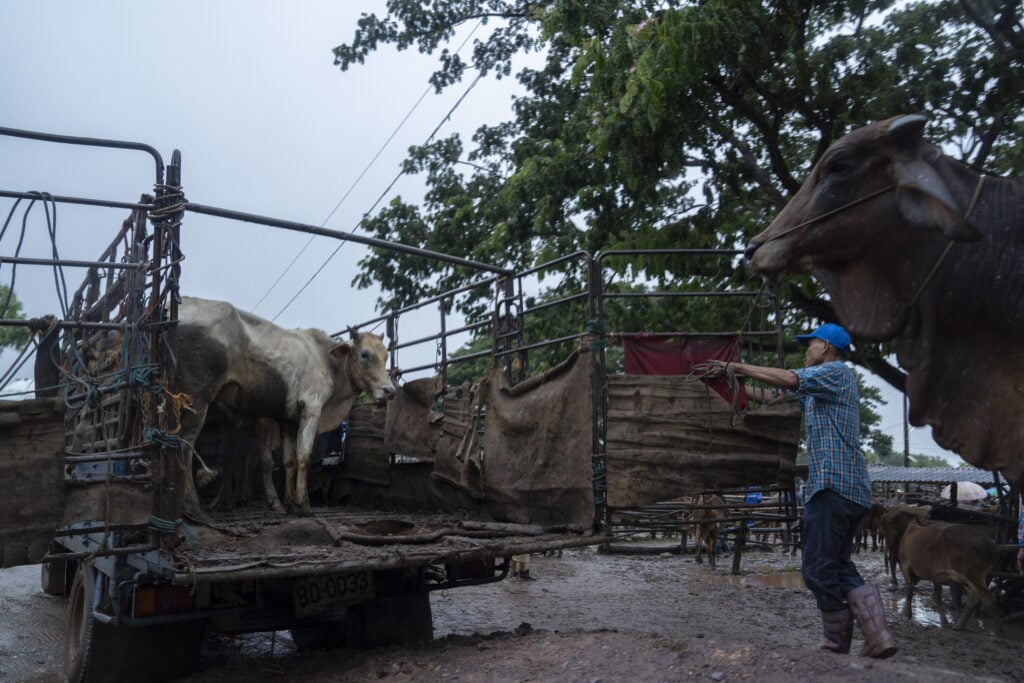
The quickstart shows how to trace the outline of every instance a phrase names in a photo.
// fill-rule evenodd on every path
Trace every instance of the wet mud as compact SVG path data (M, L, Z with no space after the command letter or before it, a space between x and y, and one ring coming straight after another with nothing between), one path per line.
M297 652L287 632L229 636L210 634L204 644L200 670L187 681L442 681L544 681L797 680L932 681L959 680L1024 681L1024 658L1019 657L1024 630L1020 624L1005 624L1001 637L978 615L960 632L940 625L942 614L952 624L961 613L950 606L948 589L941 605L934 604L931 584L921 581L914 595L914 621L902 617L903 587L891 588L880 553L864 553L856 558L863 575L882 589L890 626L901 650L894 658L881 662L820 652L820 617L799 576L799 558L776 552L753 552L744 557L741 576L731 576L731 556L720 556L717 569L696 562L691 554L604 555L591 548L565 550L562 557L531 557L531 580L515 580L431 594L436 640L426 645L309 654ZM13 598L0 591L7 622L0 630L0 680L60 681L60 643L33 643L15 638L20 629L61 633L64 625L53 614L56 598L40 594L36 578L34 595ZM854 639L854 654L861 648L859 633ZM35 609L45 603L50 612Z

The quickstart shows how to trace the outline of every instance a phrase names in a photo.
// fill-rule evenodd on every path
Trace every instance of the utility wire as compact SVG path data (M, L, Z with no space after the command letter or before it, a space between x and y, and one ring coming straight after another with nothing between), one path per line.
M325 227L327 223L339 209L402 128L425 98L434 88L429 84L421 95L357 177L321 224L320 227ZM317 235L310 235L309 239L256 303L251 310L255 311L278 285L284 277L292 268L314 240ZM483 22L481 20L470 32L456 50L456 56L460 52ZM294 296L278 314L278 316L295 300ZM349 232L353 232L363 223L361 219ZM317 275L326 266L326 262L316 271ZM299 294L309 285L308 281ZM395 180L388 188L393 187ZM331 257L337 253L337 248Z
M341 240L335 249L299 290L281 309L271 320L275 321L308 287L312 282L329 263L347 242ZM463 93L423 143L425 145L430 142L441 128L451 117L467 96L482 78L483 73L479 73L474 80ZM364 217L374 211L384 198L405 173L403 168L395 177L370 208L364 213ZM348 233L352 233L362 225L363 219L362 217Z

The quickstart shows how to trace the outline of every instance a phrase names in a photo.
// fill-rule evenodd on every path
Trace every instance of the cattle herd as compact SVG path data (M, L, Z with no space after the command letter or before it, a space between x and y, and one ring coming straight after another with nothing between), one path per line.
M941 600L942 587L949 585L955 602L959 600L962 589L967 591L972 600L953 628L962 629L978 604L984 605L997 632L1000 623L995 601L988 587L990 574L995 567L997 556L997 547L992 526L949 522L931 519L932 506L892 502L885 504L876 502L862 524L857 550L867 547L866 538L873 538L873 549L882 550L894 589L899 585L897 571L901 571L906 597L904 616L909 619L912 615L912 598L916 584L922 579L933 583L936 601ZM945 622L945 614L940 611L940 616Z
M965 591L971 600L954 625L954 629L962 629L980 605L984 607L995 632L1001 632L999 612L989 582L997 563L997 546L994 525L986 523L955 523L932 518L944 516L933 505L909 504L895 500L875 502L859 528L854 548L855 553L869 550L881 552L894 589L903 584L906 599L903 611L907 620L912 617L912 598L917 583L922 580L932 582L936 604L942 602L943 586L948 586L955 605L959 606ZM717 494L702 494L678 499L689 504L688 524L680 530L693 527L695 562L702 563L703 553L708 555L710 566L715 567L716 553L726 526L736 526L736 520L751 512L739 507L733 508ZM768 543L767 537L774 531L762 522L752 522L751 537L755 543ZM945 611L939 610L940 619L946 624Z

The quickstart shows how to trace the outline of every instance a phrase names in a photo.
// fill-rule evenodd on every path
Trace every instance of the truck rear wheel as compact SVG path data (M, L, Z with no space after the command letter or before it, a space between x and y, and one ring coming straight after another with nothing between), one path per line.
M67 562L61 561L41 564L41 588L44 593L51 595L63 595L67 593L68 587L66 578L67 568Z
M69 594L67 613L67 625L65 647L64 666L65 680L72 682L85 681L87 663L93 655L92 648L94 642L93 631L96 624L92 610L95 585L95 574L91 564L82 563L75 574Z
M82 563L76 572L69 595L67 633L65 647L64 670L66 680L77 683L106 682L167 681L186 676L195 669L205 628L201 622L191 621L135 627L115 626L96 619L93 612L97 575L91 564Z
M428 642L433 637L431 608L427 591L399 596L378 598L373 601L349 607L344 618L340 620L293 628L290 632L297 649L301 651L342 647L375 647L389 645Z

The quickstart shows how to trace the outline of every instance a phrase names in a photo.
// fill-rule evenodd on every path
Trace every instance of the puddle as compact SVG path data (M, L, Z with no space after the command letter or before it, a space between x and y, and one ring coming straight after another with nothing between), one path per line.
M921 581L915 589L912 599L912 622L922 626L951 629L971 601L965 593L961 605L953 607L948 588L944 588L941 603L937 604L933 596L931 582ZM886 612L894 618L903 619L903 610L906 604L905 592L902 586L896 591L882 591ZM994 627L990 617L981 606L966 622L964 630L972 632L992 632ZM1024 623L1016 622L1002 622L1002 637L1016 641L1024 640ZM943 615L946 622L943 626Z

